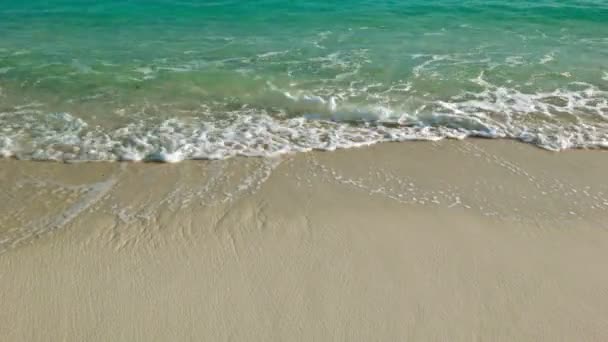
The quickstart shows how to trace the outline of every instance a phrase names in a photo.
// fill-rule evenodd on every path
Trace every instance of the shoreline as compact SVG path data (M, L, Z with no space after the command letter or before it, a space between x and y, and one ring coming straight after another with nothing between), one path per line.
M608 151L608 145L597 142L587 145L583 143L574 143L570 142L568 146L553 146L534 142L528 138L513 136L488 136L481 134L460 133L453 132L447 135L433 135L415 137L387 138L374 141L359 142L346 146L339 144L326 147L308 147L286 146L283 150L265 154L259 151L250 154L241 152L232 154L228 153L223 155L214 153L204 156L184 156L184 152L176 151L171 153L155 152L145 155L127 157L119 157L115 159L80 159L72 152L61 158L57 155L46 159L42 158L33 158L26 153L24 158L18 157L16 152L0 151L0 160L12 160L30 162L45 162L70 164L91 163L149 163L172 164L187 162L201 162L228 160L234 158L282 158L291 157L298 154L315 153L332 153L338 151L363 149L385 144L438 143L443 143L453 141L470 141L474 142L479 140L502 141L510 143L526 144L543 151L555 153L564 153L576 151Z
M8 159L0 160L0 200L7 204L0 209L0 329L7 340L127 341L150 340L475 340L577 340L600 341L608 339L608 275L603 271L608 252L608 185L605 181L608 155L596 150L550 152L529 144L508 140L467 139L432 142L385 143L355 149L301 153L273 158L235 158L213 161L199 160L176 163L41 163Z

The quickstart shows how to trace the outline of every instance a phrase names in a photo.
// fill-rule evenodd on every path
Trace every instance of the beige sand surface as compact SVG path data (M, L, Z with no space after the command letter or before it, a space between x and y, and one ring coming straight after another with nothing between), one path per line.
M468 140L427 143L383 144L367 148L326 153L316 152L271 159L240 158L223 161L194 161L177 164L91 163L74 165L0 160L0 340L7 341L534 341L608 341L608 153L597 151L546 152L528 145L507 141Z

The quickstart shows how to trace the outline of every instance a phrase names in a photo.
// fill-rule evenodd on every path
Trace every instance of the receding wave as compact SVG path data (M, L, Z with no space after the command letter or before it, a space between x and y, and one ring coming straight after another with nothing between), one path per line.
M305 2L249 1L190 2L156 1L152 7L147 1L105 1L97 7L86 1L51 0L47 1L5 1L0 12L4 23L0 48L0 156L23 159L73 161L112 160L149 160L171 162L185 159L226 158L234 156L270 156L314 150L330 150L368 145L380 142L476 137L516 139L550 150L608 147L608 85L606 20L608 9L606 0L562 1L548 0L442 1L387 1L353 0L348 3L311 0Z

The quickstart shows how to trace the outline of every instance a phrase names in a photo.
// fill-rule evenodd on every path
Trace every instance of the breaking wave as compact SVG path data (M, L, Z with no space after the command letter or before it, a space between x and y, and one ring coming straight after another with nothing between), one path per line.
M475 92L466 91L444 100L436 100L424 103L410 111L395 105L366 104L353 104L338 96L290 92L272 89L281 96L277 103L288 113L280 116L266 109L253 106L219 113L211 112L196 115L167 118L141 118L113 128L92 124L70 113L45 113L35 106L24 106L0 114L0 156L23 159L72 161L96 161L113 160L177 162L186 159L221 159L236 156L251 156L266 157L289 153L357 147L383 142L476 137L517 139L553 151L575 148L608 148L608 92L586 83L574 82L566 87L547 92L525 93L515 89L492 85L481 76L471 80L484 90Z

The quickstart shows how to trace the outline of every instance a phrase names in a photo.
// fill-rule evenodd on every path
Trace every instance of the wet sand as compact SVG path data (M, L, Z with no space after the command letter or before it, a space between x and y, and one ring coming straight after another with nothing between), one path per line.
M608 340L608 181L608 153L601 151L571 151L553 153L513 141L495 140L455 141L385 144L359 149L290 155L275 159L239 158L222 161L192 161L173 164L112 163L66 164L0 160L0 339L9 341L168 341L202 340L215 341L407 340L418 341L603 341Z

